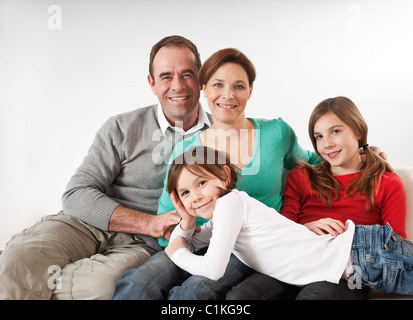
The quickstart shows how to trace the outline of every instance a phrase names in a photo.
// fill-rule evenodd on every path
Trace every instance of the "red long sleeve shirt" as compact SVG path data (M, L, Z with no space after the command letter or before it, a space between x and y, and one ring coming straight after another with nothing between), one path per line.
M321 201L317 191L312 190L305 167L297 167L289 173L283 197L283 202L281 210L281 214L294 221L303 224L325 218L330 218L340 220L344 225L346 220L350 219L357 225L373 225L375 224L384 225L388 222L396 233L405 238L406 197L403 184L400 178L396 175L386 171L382 177L378 192L375 198L375 204L366 211L366 199L359 196L350 198L345 196L346 190L356 179L362 175L362 172L338 176L334 176L340 185L340 196L338 200L333 202L331 207Z

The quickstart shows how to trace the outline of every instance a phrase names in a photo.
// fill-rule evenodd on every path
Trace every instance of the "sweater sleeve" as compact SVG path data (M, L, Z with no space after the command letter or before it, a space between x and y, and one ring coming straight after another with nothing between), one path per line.
M121 153L122 139L123 135L115 118L109 118L97 133L87 155L84 159L82 163L68 183L67 188L62 198L62 202L64 213L76 217L93 226L103 230L107 230L110 218L114 211L120 204L108 197L105 193L112 183L115 177L119 174L121 167Z
M213 227L211 230L211 236L208 249L204 256L200 256L193 254L188 249L181 249L175 252L171 259L177 266L194 275L199 275L207 277L213 280L219 280L224 274L226 269L232 252L243 224L244 208L242 199L238 194L233 192L219 199L216 204L212 221L207 223ZM205 237L202 233L200 235L196 234L192 237Z
M388 173L382 177L382 183L384 188L383 193L382 205L381 212L381 225L390 224L394 231L401 236L406 238L405 222L406 214L406 198L404 186L401 179L397 175Z

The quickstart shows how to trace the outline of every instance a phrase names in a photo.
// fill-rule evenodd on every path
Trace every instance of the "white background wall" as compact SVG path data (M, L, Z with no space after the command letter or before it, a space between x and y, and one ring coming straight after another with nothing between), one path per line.
M247 54L254 63L258 73L253 95L247 110L247 116L269 118L282 117L294 128L303 147L312 149L307 133L307 121L314 106L323 99L339 95L349 96L359 107L370 126L369 143L380 147L388 153L390 162L396 167L413 166L412 130L413 104L413 0L335 0L225 0L194 1L188 0L155 0L149 1L117 0L0 0L0 250L11 235L36 222L40 216L58 212L61 208L61 196L68 181L84 157L97 130L109 116L157 102L146 81L149 53L152 45L164 36L178 34L188 37L198 46L203 60L218 49L235 46Z

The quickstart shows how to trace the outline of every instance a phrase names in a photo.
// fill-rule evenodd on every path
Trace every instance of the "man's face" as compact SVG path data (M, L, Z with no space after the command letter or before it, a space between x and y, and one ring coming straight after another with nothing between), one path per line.
M195 62L195 57L191 50L185 47L162 47L155 56L153 63L153 78L148 74L148 80L153 92L157 96L166 117L173 126L176 121L182 121L185 130L196 124L198 113L198 106L200 94L200 89L197 76L198 72Z

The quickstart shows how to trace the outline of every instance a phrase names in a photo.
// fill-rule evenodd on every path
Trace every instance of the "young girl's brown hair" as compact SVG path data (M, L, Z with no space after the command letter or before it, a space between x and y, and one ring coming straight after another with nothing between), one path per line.
M174 159L169 169L166 189L169 194L176 190L176 184L181 172L185 168L195 175L210 178L212 177L220 179L222 181L227 181L227 188L223 191L223 195L236 188L238 178L237 169L230 161L229 155L225 153L208 147L200 146L201 147L196 147L185 152ZM229 176L227 176L224 170L224 166L227 166L230 170Z
M321 200L331 206L333 202L338 199L340 186L337 181L331 173L329 162L323 160L317 149L317 143L314 134L314 128L317 121L324 115L330 112L334 113L337 117L353 130L356 136L360 137L359 142L359 148L363 147L366 157L361 167L362 175L360 179L351 184L346 191L346 195L350 197L357 193L367 198L366 209L374 205L374 197L380 183L381 178L386 169L384 161L371 150L368 147L367 141L368 127L363 117L353 101L348 98L339 96L340 97L330 98L323 101L318 104L313 111L310 117L308 131L315 151L322 163L315 165L310 165L306 163L301 163L308 169L309 179L313 187L320 195ZM335 196L333 199L333 192L335 192Z
M196 147L185 152L174 159L169 168L166 189L169 194L175 191L176 192L177 181L183 169L186 169L195 175L207 178L217 178L226 183L226 189L220 189L221 192L220 197L228 193L236 187L238 179L238 173L239 169L230 162L229 154L207 147L201 146L200 147ZM166 229L163 235L163 239L165 239L165 235L176 227L176 225L172 225ZM229 173L228 175L224 169L225 166L229 168Z

